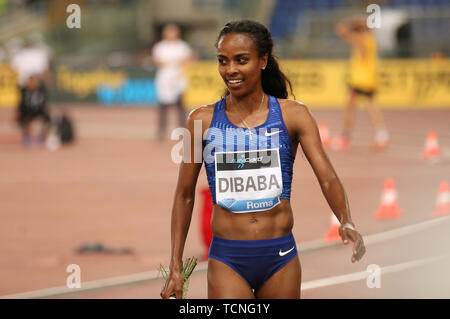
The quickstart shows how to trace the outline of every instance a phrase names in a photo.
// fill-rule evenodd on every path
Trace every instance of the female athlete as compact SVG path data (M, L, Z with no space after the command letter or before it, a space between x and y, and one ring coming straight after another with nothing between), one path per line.
M227 89L224 98L214 104L199 107L190 113L186 126L192 136L190 145L194 145L194 122L199 120L202 125L203 158L214 206L211 222L213 237L210 248L208 264L208 297L216 299L223 298L237 299L258 298L300 298L301 268L293 235L293 214L290 203L290 196L293 165L299 142L319 182L324 195L334 213L341 223L340 233L344 243L353 242L352 262L359 261L365 253L364 241L352 222L345 191L322 146L315 121L305 104L288 99L287 87L291 83L280 70L278 63L272 54L273 43L269 31L262 24L247 20L227 23L220 33L217 42L218 69ZM161 298L169 298L172 294L181 299L183 285L180 266L193 209L196 183L202 164L194 162L194 147L191 148L191 161L185 160L181 163L172 212L170 273L161 292Z

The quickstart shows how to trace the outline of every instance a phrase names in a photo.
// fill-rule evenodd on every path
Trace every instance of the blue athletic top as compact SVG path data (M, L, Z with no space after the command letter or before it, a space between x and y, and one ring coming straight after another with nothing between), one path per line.
M279 204L279 198L290 198L291 186L293 171L293 165L295 157L292 151L290 138L283 119L279 102L275 97L268 95L269 112L266 121L261 125L250 129L236 126L228 118L225 111L226 102L224 98L215 103L213 117L209 128L205 136L204 159L208 182L212 197L213 204L217 204L236 213L243 213L267 210Z

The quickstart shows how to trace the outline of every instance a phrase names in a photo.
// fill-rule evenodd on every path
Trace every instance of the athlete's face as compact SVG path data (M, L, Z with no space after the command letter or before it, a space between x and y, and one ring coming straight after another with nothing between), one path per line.
M248 94L260 86L261 86L261 71L267 64L267 55L260 57L255 41L248 35L243 33L230 33L220 38L218 42L218 66L219 72L231 94L240 96Z

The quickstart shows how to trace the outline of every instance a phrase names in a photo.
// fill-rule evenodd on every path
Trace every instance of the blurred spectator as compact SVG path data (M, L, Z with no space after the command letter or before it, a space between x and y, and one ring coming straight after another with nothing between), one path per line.
M48 99L47 89L44 81L49 79L49 71L50 49L46 47L40 34L34 34L27 39L23 48L9 52L14 54L11 59L11 66L17 74L19 88L21 93L18 108L19 121L22 131L22 143L27 146L31 143L30 127L32 122L37 119L41 119L43 122L42 128L38 138L38 143L44 145L50 128L50 118L47 105Z
M22 130L22 142L25 146L29 146L32 142L30 128L31 124L34 120L41 119L43 123L40 133L37 140L39 144L44 145L50 128L50 118L47 106L47 92L43 84L38 77L33 75L29 77L27 82L21 89L21 98L18 110L18 120Z
M374 150L380 150L386 147L389 141L389 135L385 125L383 116L375 101L375 97L377 86L377 44L371 29L370 30L367 26L365 17L354 17L348 20L345 20L337 24L335 28L336 34L351 46L352 50L350 61L349 98L346 107L344 115L342 135L332 140L332 148L336 150L347 151L350 147L350 143L351 133L353 129L354 115L358 96L366 97L369 101L367 109L372 123L375 129L375 135L373 147Z
M184 126L186 114L182 101L182 94L186 89L188 84L186 76L183 73L183 65L192 58L192 51L189 45L181 39L180 30L175 24L167 24L162 31L162 40L155 45L152 51L152 59L157 68L155 82L158 98L160 104L159 109L159 125L157 134L159 139L163 139L166 135L167 117L167 110L169 105L175 105L178 111L179 125Z

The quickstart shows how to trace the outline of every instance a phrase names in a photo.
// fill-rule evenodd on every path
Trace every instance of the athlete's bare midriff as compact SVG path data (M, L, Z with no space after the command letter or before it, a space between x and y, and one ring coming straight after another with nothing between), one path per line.
M240 240L258 240L276 238L285 236L289 234L293 227L293 213L288 199L281 199L279 204L270 210L251 213L234 213L225 209L218 205L214 205L211 223L212 232L214 236L225 239Z

